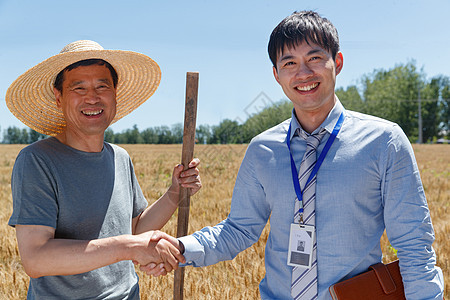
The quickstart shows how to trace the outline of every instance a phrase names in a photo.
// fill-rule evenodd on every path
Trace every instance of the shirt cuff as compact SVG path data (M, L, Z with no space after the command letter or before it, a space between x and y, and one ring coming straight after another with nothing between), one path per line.
M204 254L204 250L203 246L199 243L197 239L191 235L187 236L186 236L178 238L178 239L183 245L185 250L184 251L183 255L186 259L186 263L184 264L180 264L180 266L196 265L196 260L199 260Z

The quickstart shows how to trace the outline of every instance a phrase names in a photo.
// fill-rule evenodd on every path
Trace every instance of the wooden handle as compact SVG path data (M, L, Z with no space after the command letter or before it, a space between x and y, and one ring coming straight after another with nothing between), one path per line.
M188 169L188 165L193 158L195 139L196 117L197 108L198 86L199 72L187 72L186 83L186 92L185 113L183 138L182 157L182 163L184 167L184 170ZM181 187L180 189L178 209L178 214L177 237L179 237L187 235L188 229L190 198L189 189ZM179 300L183 299L184 273L184 268L180 267L175 271L174 278L174 288L173 299Z

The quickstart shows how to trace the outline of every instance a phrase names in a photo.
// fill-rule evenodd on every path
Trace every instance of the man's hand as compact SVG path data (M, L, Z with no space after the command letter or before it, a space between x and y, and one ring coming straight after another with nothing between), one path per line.
M194 195L195 193L199 191L202 186L198 167L201 161L197 158L194 158L189 164L187 170L183 171L183 165L178 165L174 168L172 177L172 181L171 192L178 194L179 192L179 187L190 188L190 195Z
M160 231L149 231L135 236L139 241L140 246L134 248L133 262L142 266L151 264L159 267L157 274L164 275L173 270L178 268L178 263L180 262L184 263L185 260L178 247L178 240L175 238Z
M157 277L162 275L163 276L167 275L168 271L165 268L163 263L158 263L160 264L155 263L151 263L146 265L142 265L140 266L140 270L148 275L153 275L151 276ZM178 250L182 253L184 252L184 247L182 243L177 240L177 246ZM186 261L179 261L183 263Z

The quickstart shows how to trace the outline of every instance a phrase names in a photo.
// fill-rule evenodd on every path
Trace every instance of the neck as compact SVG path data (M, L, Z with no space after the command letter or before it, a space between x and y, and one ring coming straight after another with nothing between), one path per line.
M55 137L62 143L75 149L86 152L101 152L103 148L104 135L90 135L81 137L68 131L64 131L56 136Z
M331 101L324 105L316 109L309 110L305 110L300 108L294 104L294 110L298 121L302 127L306 132L311 133L319 127L325 120L330 112L333 108L336 102L336 100L334 97L334 101Z

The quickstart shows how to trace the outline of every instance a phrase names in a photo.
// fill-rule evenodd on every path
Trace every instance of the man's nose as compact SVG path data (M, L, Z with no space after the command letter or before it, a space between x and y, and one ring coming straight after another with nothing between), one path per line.
M88 103L97 103L99 100L100 99L98 91L94 88L89 88L84 98L85 102Z
M314 74L313 70L305 63L299 63L297 66L296 72L295 76L299 79L304 79L308 78Z

